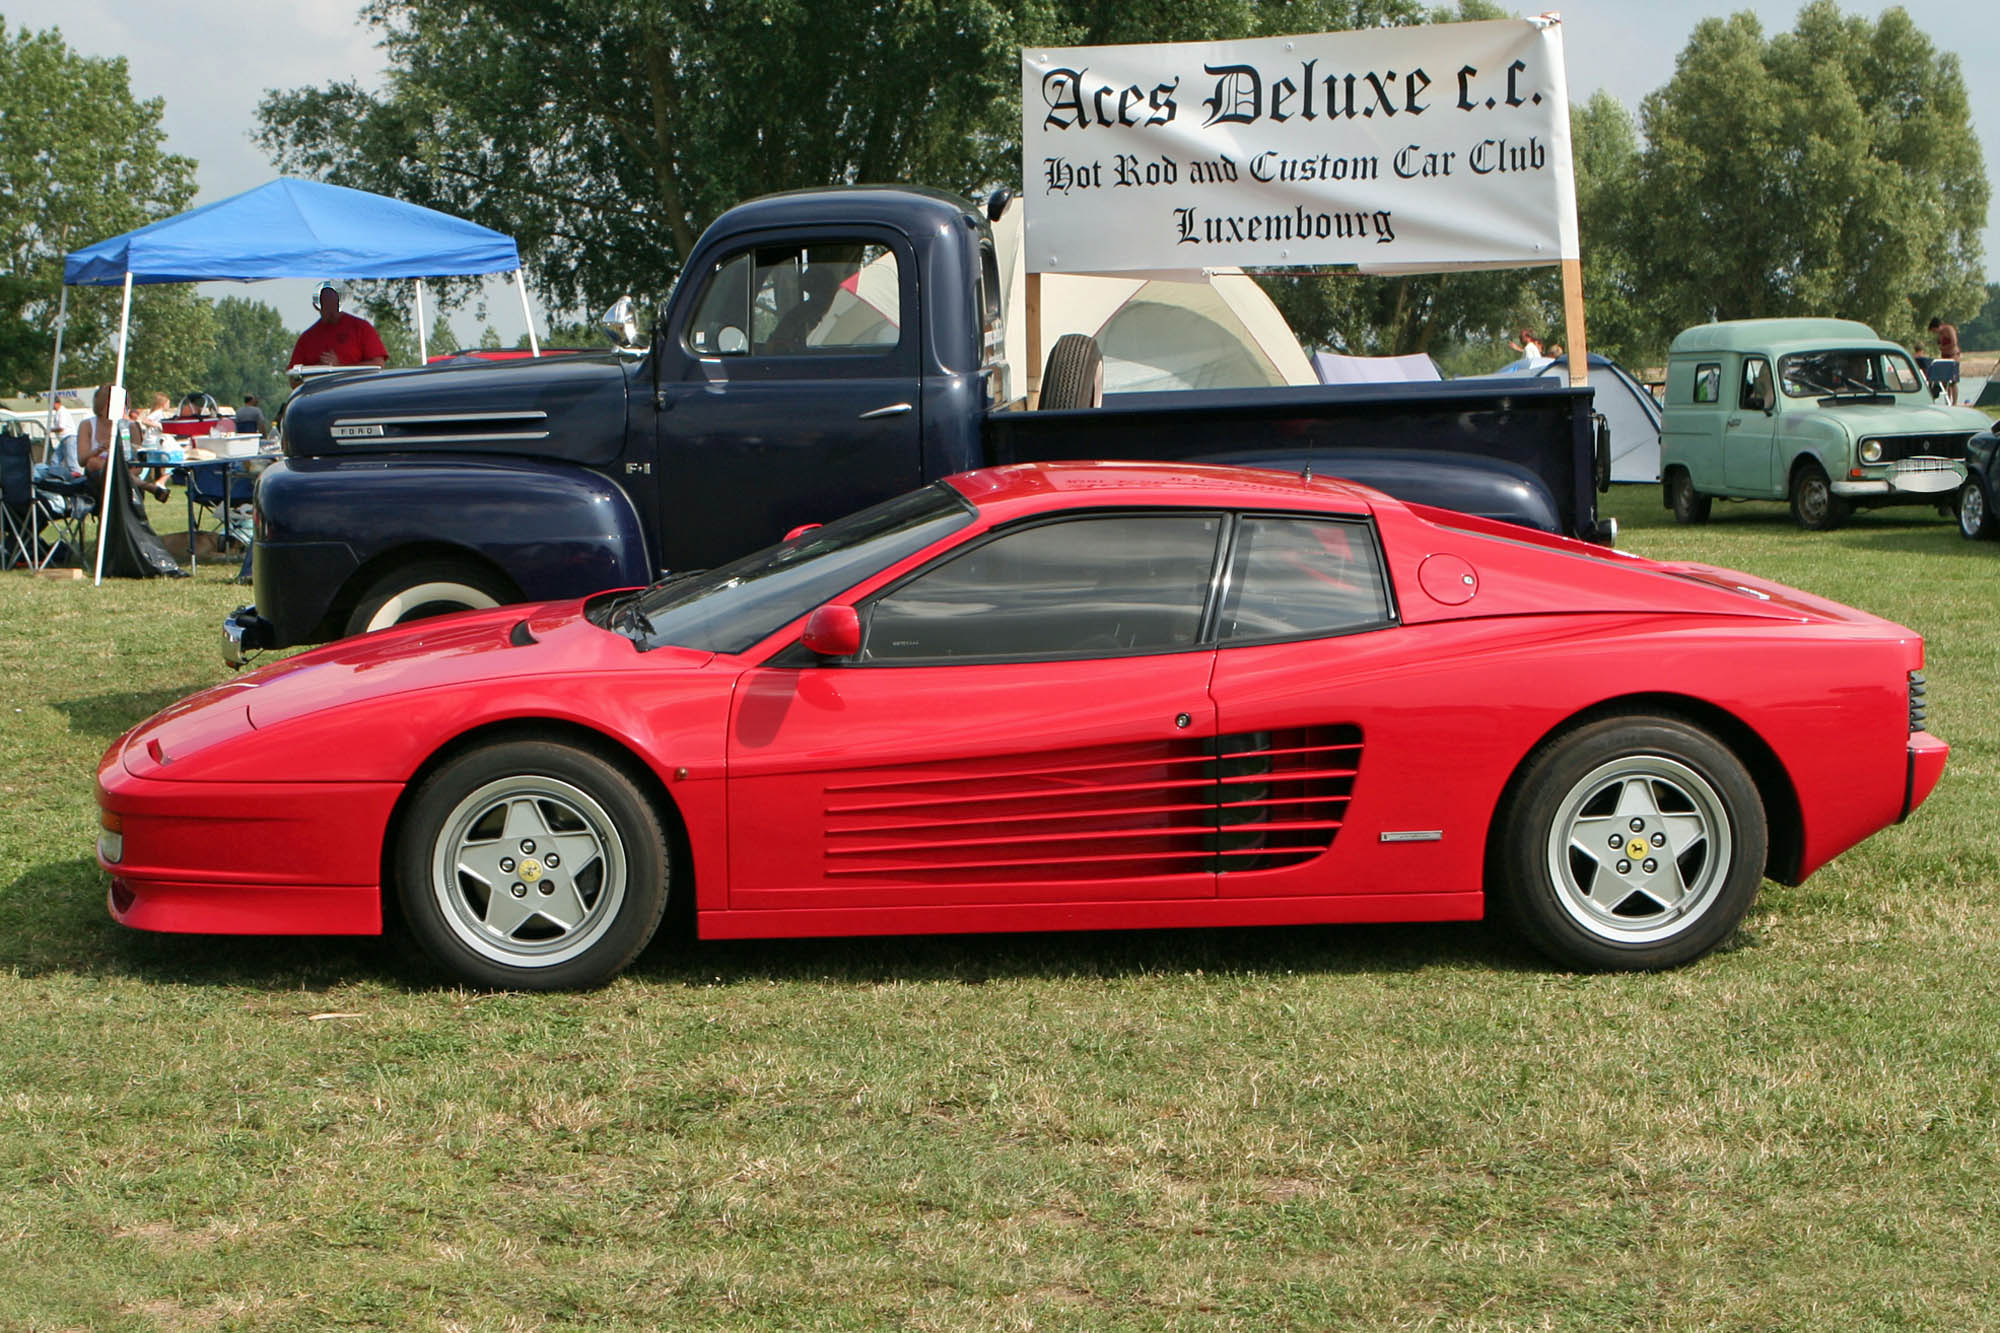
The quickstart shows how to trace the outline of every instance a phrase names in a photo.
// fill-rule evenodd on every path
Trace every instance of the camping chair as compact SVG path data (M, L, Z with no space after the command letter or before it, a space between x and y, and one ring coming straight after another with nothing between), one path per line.
M42 543L41 530L52 515L35 484L30 441L26 436L11 430L0 434L0 570L11 569L20 563L35 571L46 567L54 555L54 546Z
M198 533L213 533L218 553L242 549L251 539L254 529L251 507L255 492L255 479L235 460L221 459L185 464L177 472L184 483L188 504L189 567L197 563Z

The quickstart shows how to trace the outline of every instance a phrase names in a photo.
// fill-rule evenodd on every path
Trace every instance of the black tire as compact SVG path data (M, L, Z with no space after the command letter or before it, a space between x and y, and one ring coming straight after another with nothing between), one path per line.
M497 743L467 752L442 766L417 787L395 849L396 895L411 932L428 954L456 977L482 987L526 990L587 989L607 982L631 962L652 938L665 910L670 874L668 842L657 810L623 769L593 754L557 742L528 740Z
M1825 531L1835 529L1848 516L1850 509L1848 503L1832 493L1827 475L1816 462L1803 462L1794 470L1789 489L1789 502L1794 519L1801 528L1811 531Z
M1058 338L1048 356L1041 382L1038 409L1057 409L1095 408L1103 404L1103 373L1101 352L1094 338L1083 334L1070 333Z
M449 560L419 560L395 568L378 578L365 592L346 622L345 634L353 635L457 611L498 606L518 599L519 594L500 577L469 563Z
M1677 468L1671 472L1669 481L1670 503L1676 522L1685 525L1706 524L1711 514L1712 498L1695 490L1689 473L1685 469Z
M1768 846L1768 825L1759 793L1741 761L1713 736L1684 722L1664 717L1626 717L1598 721L1554 740L1532 755L1497 819L1493 903L1532 945L1563 965L1584 970L1649 970L1676 967L1700 957L1732 934L1749 908L1761 882Z
M1970 474L1957 495L1956 516L1961 535L1970 540L1990 539L2000 533L2000 521L1996 521L1991 500L1979 478Z

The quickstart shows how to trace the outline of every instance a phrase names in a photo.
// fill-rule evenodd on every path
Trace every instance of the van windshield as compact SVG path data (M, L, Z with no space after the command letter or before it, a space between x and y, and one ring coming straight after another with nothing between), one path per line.
M1777 365L1784 394L1794 398L1917 392L1922 383L1909 356L1895 349L1829 349L1784 355Z

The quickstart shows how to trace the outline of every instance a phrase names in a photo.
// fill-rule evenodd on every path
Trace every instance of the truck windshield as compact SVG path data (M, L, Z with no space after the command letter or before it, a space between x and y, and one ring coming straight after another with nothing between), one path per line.
M641 649L669 645L727 654L744 652L770 634L873 573L971 523L975 510L954 489L939 482L881 503L709 571L657 586L638 595L636 621ZM603 625L612 613L609 604L592 608L592 619Z
M1784 355L1779 360L1779 376L1785 395L1793 398L1916 392L1922 386L1910 357L1898 351L1863 348L1859 349L1830 349Z

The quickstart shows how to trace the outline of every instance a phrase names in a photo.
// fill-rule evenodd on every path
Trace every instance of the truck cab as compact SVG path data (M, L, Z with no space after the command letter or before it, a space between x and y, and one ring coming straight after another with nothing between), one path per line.
M1922 503L1949 514L1965 479L1966 441L1988 423L1978 411L1936 404L1908 350L1882 339L1868 325L1840 319L1768 319L1709 323L1685 331L1670 345L1661 441L1663 501L1681 523L1706 522L1715 498L1787 500L1800 527L1819 531L1837 526L1853 509Z

